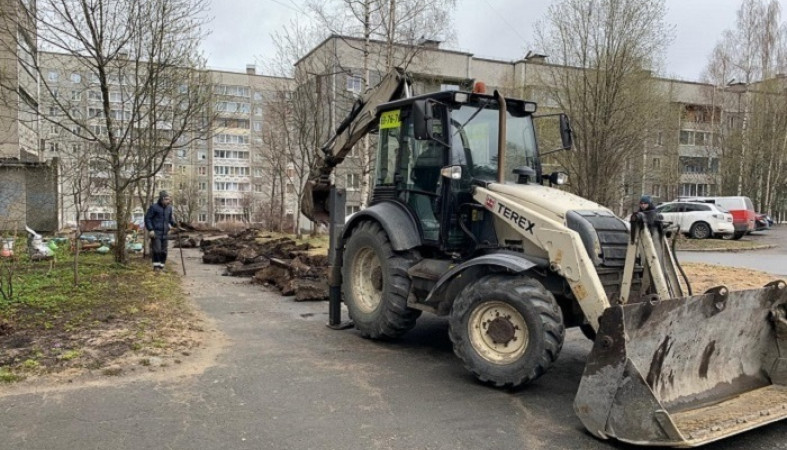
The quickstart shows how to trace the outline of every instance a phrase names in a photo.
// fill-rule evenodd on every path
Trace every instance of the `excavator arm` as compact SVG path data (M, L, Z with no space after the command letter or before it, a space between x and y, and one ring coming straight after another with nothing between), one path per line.
M341 163L356 143L368 133L377 127L376 116L377 107L381 104L401 98L409 97L411 81L403 69L399 68L391 68L378 84L365 92L363 96L356 100L347 116L339 125L331 137L318 152L312 163L305 188L301 212L312 221L323 223L328 223L329 213L327 206L327 201L331 185L331 175L335 167Z

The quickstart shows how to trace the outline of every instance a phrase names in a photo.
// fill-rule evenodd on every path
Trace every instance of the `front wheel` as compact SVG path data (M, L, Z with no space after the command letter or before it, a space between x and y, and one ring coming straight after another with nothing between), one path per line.
M376 222L362 222L353 232L345 248L342 272L342 294L351 319L364 337L373 338L396 338L413 328L421 311L407 307L407 299L410 288L410 280L406 270L415 262L415 257L410 253L401 254L394 252L387 235Z
M542 376L557 358L562 346L565 334L561 311L553 296L536 280L527 276L487 275L463 290L455 301L449 320L449 333L455 353L464 363L465 367L480 380L498 387L520 387Z

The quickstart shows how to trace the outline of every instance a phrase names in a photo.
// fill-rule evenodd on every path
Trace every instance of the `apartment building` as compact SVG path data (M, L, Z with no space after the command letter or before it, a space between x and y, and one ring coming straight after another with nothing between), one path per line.
M200 138L194 139L194 133L183 135L183 143L170 152L155 178L152 192L167 190L173 197L177 215L183 220L210 225L226 222L261 222L268 217L272 201L278 200L279 194L271 187L272 171L268 149L263 138L266 127L265 113L271 101L291 89L291 79L258 75L251 64L242 72L208 70L207 74L213 96L213 110L204 112L213 119L205 129L199 129ZM44 124L41 132L44 159L66 161L95 145L82 135L77 127L71 130L56 118L67 109L70 117L98 118L103 107L94 74L84 70L71 56L42 52L41 58L46 85L42 108L51 120ZM81 214L81 219L96 221L115 220L114 200L105 183L109 180L99 167L92 165L85 174L95 186L84 201L88 209ZM59 223L61 227L75 225L77 214L75 204L68 194L70 188L60 184ZM110 112L117 121L128 120L129 111L123 111L123 80L112 80L110 87ZM140 224L147 206L134 198L131 219ZM285 221L292 221L295 208L291 195L285 198ZM133 191L126 195L138 196ZM100 128L98 119L95 126Z
M39 123L35 108L38 101L37 78L24 68L29 67L36 52L37 38L32 19L26 15L21 3L14 0L0 0L0 10L4 11L0 19L0 125L0 230L23 230L26 225L38 230L51 231L56 229L56 224L54 187L57 179L56 166L44 160L39 143ZM35 0L28 0L23 3L28 8L35 9Z
M671 115L664 129L656 130L642 144L642 151L626 163L626 169L618 181L622 194L618 204L608 206L621 215L630 212L642 194L652 194L658 201L666 201L681 195L716 195L720 193L722 160L720 148L720 137L732 127L739 126L735 118L739 113L730 97L740 94L732 87L716 88L707 84L668 79L655 78L656 85L668 95ZM414 93L421 93L453 89L469 89L475 81L484 81L489 93L496 89L509 96L531 99L539 103L539 111L553 111L558 106L550 99L547 70L573 70L549 64L547 56L530 53L521 60L507 61L476 57L471 53L441 48L438 42L426 41L417 46L398 45L394 49L394 63L407 62L407 70L414 78ZM363 39L332 35L296 63L296 70L317 75L315 84L320 87L330 106L324 111L324 120L332 125L341 121L362 89L363 71ZM337 185L347 188L347 213L356 212L362 203L359 186L361 170L355 149L344 164L338 168ZM369 78L371 86L380 78L385 67L386 43L372 40ZM554 161L548 158L544 164L555 170Z

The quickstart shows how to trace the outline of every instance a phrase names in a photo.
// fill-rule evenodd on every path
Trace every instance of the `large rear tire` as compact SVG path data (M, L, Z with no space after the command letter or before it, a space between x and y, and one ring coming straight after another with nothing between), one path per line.
M412 253L402 254L394 252L387 235L377 223L368 221L360 224L353 232L345 247L342 271L342 288L343 298L356 328L367 338L397 338L413 328L421 311L407 307L407 298L410 288L410 280L406 270L416 261Z
M562 346L565 334L561 310L551 293L538 281L527 276L488 275L465 288L455 301L449 320L449 333L455 353L464 363L465 367L483 382L499 387L515 388L530 383L545 373L557 358Z

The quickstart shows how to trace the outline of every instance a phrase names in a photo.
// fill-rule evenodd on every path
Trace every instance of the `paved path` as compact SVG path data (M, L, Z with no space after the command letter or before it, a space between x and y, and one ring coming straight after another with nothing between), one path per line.
M700 252L682 251L678 252L679 261L694 262L701 262L736 267L749 268L767 272L787 279L787 225L781 224L767 231L757 232L743 238L767 245L772 245L772 248L737 252Z
M355 331L333 331L324 326L327 320L326 303L296 303L241 280L219 276L220 267L200 265L198 252L188 251L186 286L195 302L212 319L220 337L199 356L188 357L183 368L148 377L101 378L98 382L48 388L0 387L0 449L448 449L621 448L619 444L598 441L587 434L572 411L572 401L590 344L575 330L570 330L561 357L551 371L529 388L513 393L479 385L452 354L445 321L423 316L417 328L400 341L386 343L361 339ZM787 449L787 423L783 422L727 440L713 448Z

